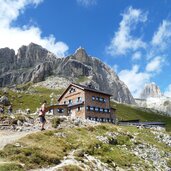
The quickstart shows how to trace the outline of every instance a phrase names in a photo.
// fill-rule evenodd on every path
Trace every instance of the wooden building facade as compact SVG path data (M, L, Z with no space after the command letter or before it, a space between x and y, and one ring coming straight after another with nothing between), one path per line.
M63 93L58 100L59 104L53 106L54 114L60 115L64 115L68 116L81 118L86 119L88 119L101 122L115 122L115 114L116 110L115 109L110 107L110 99L111 95L107 93L100 91L97 90L90 87L83 86L83 85L71 83L68 87Z

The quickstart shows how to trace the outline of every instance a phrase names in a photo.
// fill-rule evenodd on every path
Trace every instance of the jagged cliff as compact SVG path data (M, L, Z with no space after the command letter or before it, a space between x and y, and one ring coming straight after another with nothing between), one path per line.
M145 99L151 97L160 97L162 95L159 87L153 82L152 83L146 84L142 92L141 93L140 97L142 98L140 99Z
M0 87L10 86L18 84L21 84L29 82L37 83L45 80L51 76L57 78L52 81L57 81L62 78L62 81L65 83L78 81L81 78L87 78L83 81L83 84L92 84L96 88L100 90L105 91L112 94L114 99L120 102L127 103L135 103L134 99L131 94L126 85L121 81L113 70L101 61L99 59L89 56L83 48L78 48L73 55L68 56L64 58L58 58L53 54L40 46L32 43L27 46L23 46L19 49L17 54L15 54L14 50L7 48L0 49Z
M164 114L171 116L171 98L164 96L160 90L160 89L153 81L152 83L146 84L141 94L140 99L135 99L136 103L139 107L148 108L152 109L161 113Z

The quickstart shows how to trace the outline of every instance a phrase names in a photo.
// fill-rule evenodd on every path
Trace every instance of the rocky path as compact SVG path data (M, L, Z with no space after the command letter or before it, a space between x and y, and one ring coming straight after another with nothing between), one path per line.
M38 130L34 130L35 131L21 132L7 131L0 131L0 150L3 149L4 146L8 144L12 143L25 136L29 134L37 131Z
M12 143L25 136L31 133L36 132L36 130L32 131L24 132L17 132L6 130L4 131L0 131L0 150L1 150L3 149L5 145ZM5 161L1 159L0 160L0 165L3 164L8 164L13 162L10 161Z

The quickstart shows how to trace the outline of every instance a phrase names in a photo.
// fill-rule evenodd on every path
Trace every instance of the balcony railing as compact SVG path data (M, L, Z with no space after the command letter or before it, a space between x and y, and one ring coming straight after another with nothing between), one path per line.
M70 103L69 102L68 107L76 106L81 105L85 104L84 103L84 101L78 101L80 102Z

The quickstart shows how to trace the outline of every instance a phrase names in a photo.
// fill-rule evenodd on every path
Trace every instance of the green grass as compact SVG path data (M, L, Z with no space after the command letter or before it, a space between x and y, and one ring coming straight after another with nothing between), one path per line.
M68 147L67 142L54 136L53 132L49 131L47 131L43 133L38 133L29 135L22 139L18 142L22 146L17 147L14 145L10 144L5 146L3 151L0 152L0 156L10 161L15 161L19 163L23 163L24 164L26 169L31 169L40 167L44 167L49 165L55 165L60 163L60 162L66 154L68 150Z
M65 166L64 166L58 169L57 171L83 171L81 168L75 165L67 165Z
M119 148L118 145L126 144L128 146L132 145L129 143L130 139L127 135L118 136L118 144L104 144L97 139L96 136L104 135L108 132L112 132L117 130L115 125L106 124L101 126L82 128L65 129L58 131L48 131L37 133L32 134L25 137L17 142L22 145L19 148L14 145L9 145L5 146L4 150L0 152L0 156L7 160L11 161L15 161L24 164L26 169L38 168L39 167L51 165L59 164L62 159L66 155L72 150L78 150L82 151L76 156L81 159L80 154L86 153L94 156L98 158L102 161L108 163L112 167L112 161L114 161L118 166L125 167L134 163L138 163L141 161L137 157ZM60 137L55 136L55 133L59 133L57 132L62 132L66 134L66 138Z
M44 87L36 87L31 84L32 83L29 83L25 84L16 86L18 90L25 90L17 93L11 90L8 90L8 95L9 99L13 104L14 111L15 110L20 109L24 110L28 108L32 111L30 112L35 112L37 108L39 108L41 104L44 100L47 100L48 104L50 104L50 96L53 92L54 96L54 103L57 103L56 98L58 96L62 94L64 90L65 89L48 89ZM117 109L117 113L116 114L118 119L121 120L129 120L140 119L140 121L162 121L166 123L166 129L171 132L171 117L160 115L149 110L150 111L144 111L140 109L123 104L119 104L112 102L111 101L111 106ZM78 82L83 81L88 78L81 77L77 80L80 81ZM0 91L0 95L4 94L2 93L4 92ZM28 93L29 91L33 93ZM7 111L7 107L5 110Z
M169 147L165 144L155 139L155 135L153 133L152 134L148 128L146 129L138 129L137 127L133 126L121 126L123 132L128 133L132 135L134 134L138 134L137 138L136 139L137 143L148 142L148 144L155 146L159 149L166 152L170 152L171 151L171 147Z
M80 76L76 81L76 83L81 83L89 80L90 79L85 76Z
M136 138L137 142L142 143L144 142L153 145L157 148L163 151L167 152L171 151L171 148L164 145L159 142L155 141L155 137L148 129L144 129L140 130L135 127L123 127L117 126L110 124L102 124L102 125L83 127L85 128L70 128L50 131L40 132L28 135L17 142L21 145L17 146L10 144L5 146L3 150L0 151L0 156L3 160L7 161L11 161L24 164L26 170L35 168L51 166L59 164L62 159L72 151L76 150L74 154L76 160L83 161L84 154L88 154L94 156L114 169L116 167L113 163L120 167L125 169L129 168L132 169L132 165L141 165L143 168L148 170L148 165L143 162L145 161L141 159L134 155L129 152L129 149L133 148L136 145L131 141L133 133L137 133ZM108 132L117 133L117 136L115 137L116 141L109 141L109 143L104 143L98 140L96 136L106 136L110 140L113 138L108 135ZM58 132L64 133L65 137L56 136ZM67 166L67 169L72 171L75 166ZM127 149L126 151L123 145L124 145ZM168 161L168 165L171 163Z
M116 111L116 115L119 120L133 120L140 119L140 121L155 121L164 122L166 123L166 127L167 131L171 132L171 117L165 116L166 115L161 115L157 113L155 113L149 110L149 113L148 111L144 111L138 108L132 107L128 105L111 102L111 106L117 109Z
M32 89L36 91L37 93L41 94L45 94L50 95L52 93L56 94L54 95L58 95L62 94L65 89L59 88L61 89L50 89L43 87L39 87L41 86L37 87L33 87L29 88Z
M6 163L4 164L0 164L0 171L24 171L23 167L21 165L14 163Z
M16 89L19 90L25 91L29 89L33 84L34 83L29 82L25 84L20 84L16 86Z
M51 123L53 128L57 128L61 121L62 120L58 117L54 117L53 119L52 117Z
M171 159L168 159L167 164L171 169Z
M50 94L54 93L54 103L57 103L57 99L56 97L62 93L64 89L56 89L58 90L49 89L42 87L35 87L31 86L29 87L30 84L26 84L28 85L22 85L18 86L21 88L16 88L22 90L24 89L24 91L16 92L12 90L8 90L8 94L7 95L10 101L13 105L13 109L16 110L20 109L24 110L29 108L32 111L30 112L35 112L37 108L39 108L43 101L46 100L50 105ZM0 92L0 96L4 94L3 93L1 89ZM7 111L7 107L6 106L5 111ZM30 91L32 93L27 93Z

